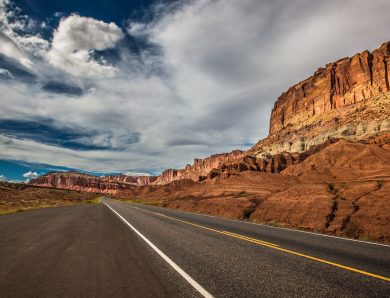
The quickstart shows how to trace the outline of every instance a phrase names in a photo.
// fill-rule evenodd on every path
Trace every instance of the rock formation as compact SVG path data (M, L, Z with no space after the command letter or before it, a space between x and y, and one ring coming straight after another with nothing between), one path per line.
M269 131L271 135L289 126L295 126L308 119L316 115L321 115L342 107L355 104L381 94L389 92L390 71L390 42L383 44L380 48L371 52L365 51L350 58L345 58L333 63L327 64L325 68L321 68L316 71L313 76L293 86L280 96L276 102L272 111Z
M188 165L183 169L168 169L162 172L162 173L153 184L165 184L176 180L185 179L191 179L195 181L200 181L205 179L211 170L217 168L221 165L226 162L231 162L239 159L244 156L244 152L239 150L235 150L229 153L216 154L211 156L204 159L195 159L193 165Z
M261 158L267 158L272 155L283 152L302 152L314 145L320 144L330 138L340 138L352 140L364 140L375 134L390 132L390 91L389 84L390 76L389 72L390 66L390 41L372 52L365 51L350 58L345 58L333 63L327 64L325 68L320 68L309 78L291 87L278 98L271 113L269 135L266 139L261 140L247 152Z
M231 175L236 175L245 171L252 171L272 173L279 173L291 166L303 162L305 159L332 144L338 141L339 139L331 138L318 145L313 146L309 149L301 153L282 152L262 159L252 155L245 155L240 158L235 159L228 162L224 162L208 173L207 178L211 179L217 176L222 176L227 177Z
M154 176L130 176L122 174L120 175L112 175L104 176L104 178L109 180L110 181L123 182L131 184L135 186L140 186L150 184L156 181L158 177Z
M113 194L119 191L151 183L157 179L157 177L141 176L136 176L116 175L99 177L77 172L51 172L30 181L29 184L48 187L82 191L100 193Z

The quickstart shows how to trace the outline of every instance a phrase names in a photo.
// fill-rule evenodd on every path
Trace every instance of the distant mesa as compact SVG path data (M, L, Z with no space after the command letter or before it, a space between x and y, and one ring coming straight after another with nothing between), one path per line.
M121 190L129 189L134 187L152 183L158 178L154 176L137 176L115 175L100 177L69 170L68 172L50 172L37 178L29 180L29 184L48 187L66 189L90 192L110 194L114 194Z

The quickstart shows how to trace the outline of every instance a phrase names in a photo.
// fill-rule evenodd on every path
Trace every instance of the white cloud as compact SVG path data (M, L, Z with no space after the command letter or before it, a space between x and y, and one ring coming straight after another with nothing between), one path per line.
M83 17L76 15L72 15L61 20L59 26L55 32L50 50L47 56L49 62L56 67L60 68L74 75L81 76L110 76L114 75L116 68L108 64L103 60L98 61L93 59L91 55L95 50L99 51L114 48L117 42L123 38L124 36L120 28L115 23L106 23L91 18Z
M123 175L130 176L151 176L151 174L146 172L138 172L129 171L122 173Z
M244 143L253 143L267 135L270 111L276 98L290 86L312 74L319 66L366 49L372 49L389 39L390 20L387 16L390 6L390 1L377 0L374 6L369 1L357 0L336 1L332 0L319 2L306 0L288 1L229 0L199 1L184 1L173 9L168 6L160 6L152 23L131 23L128 33L141 36L158 48L158 52L145 48L137 58L122 45L117 45L124 33L115 25L77 16L63 18L54 35L48 58L57 69L32 56L39 80L51 79L74 82L86 91L79 96L44 92L39 84L22 84L13 79L0 84L0 119L25 120L53 119L53 126L67 131L77 130L96 131L96 135L79 139L85 144L106 146L120 150L75 150L44 144L31 140L0 136L0 158L19 160L104 172L152 172L170 167L183 167L195 158L243 147ZM92 59L91 52L115 47L119 54L117 68ZM139 142L129 142L129 136L139 134ZM26 50L27 54L40 50ZM95 76L92 81L88 75Z
M33 64L32 62L24 52L7 36L0 31L0 53L4 55L17 60L23 65L28 68L31 68Z
M26 50L26 51L30 51L34 56L40 57L44 57L46 54L49 47L49 42L42 38L38 35L26 35L17 39L22 48Z
M32 69L33 63L29 56L29 54L40 57L44 55L48 49L49 43L38 34L33 33L38 26L37 22L33 19L27 16L22 14L20 9L9 0L0 0L0 53L17 60L26 67Z
M280 94L294 84L313 74L318 67L363 50L376 48L383 42L390 39L388 30L390 19L385 16L390 7L390 2L386 0L378 0L375 5L365 1L341 1L331 0L319 2L304 0L292 1L224 0L215 1L205 0L185 2L188 3L173 10L164 8L154 22L145 24L131 23L128 32L137 36L144 36L161 49L162 55L161 62L169 72L172 85L178 98L186 105L185 110L192 114L180 123L180 130L189 129L191 134L199 136L199 131L205 132L206 138L214 138L213 131L218 130L222 143L248 141L252 143L267 135L270 112L274 102ZM183 135L175 135L176 140ZM358 15L359 22L355 23Z
M29 179L31 179L36 178L40 175L36 172L29 171L29 172L23 174L23 177Z
M0 182L5 182L9 180L3 175L0 175Z
M117 170L124 171L129 167L139 168L147 164L154 164L158 165L158 157L147 157L142 153L133 151L130 155L129 152L104 151L100 150L92 151L74 151L70 149L53 146L48 145L28 140L13 139L0 135L0 150L2 159L7 159L27 161L32 161L43 164L49 164L73 168L78 168L93 171L99 169L103 172L113 172ZM100 164L102 166L97 166L96 162Z

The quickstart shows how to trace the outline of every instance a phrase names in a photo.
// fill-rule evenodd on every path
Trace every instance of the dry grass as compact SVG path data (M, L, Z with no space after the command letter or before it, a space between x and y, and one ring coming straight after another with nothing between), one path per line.
M14 183L0 182L0 215L22 212L34 209L61 206L67 206L81 204L100 204L100 198L95 194L74 191L40 187L19 183Z
M114 198L112 199L117 200L123 202L131 203L148 205L162 207L164 206L164 203L162 201L156 200L152 200L133 198Z

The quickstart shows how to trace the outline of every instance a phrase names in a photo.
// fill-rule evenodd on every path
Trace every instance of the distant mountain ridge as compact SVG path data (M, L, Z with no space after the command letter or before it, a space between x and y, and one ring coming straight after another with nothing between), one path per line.
M137 176L117 175L103 176L101 177L73 171L67 172L50 172L37 178L30 180L29 184L40 186L74 190L99 193L114 194L119 191L132 188L136 186L140 186L152 183L158 178L154 176Z

